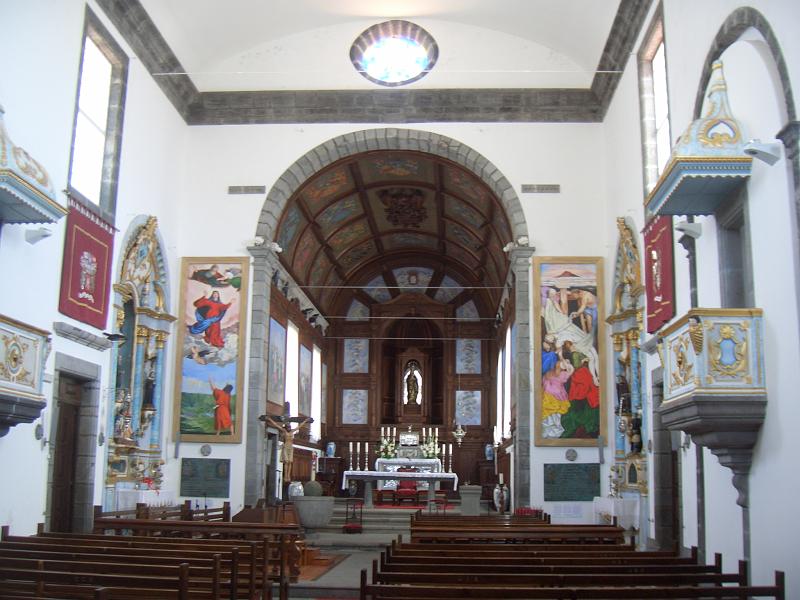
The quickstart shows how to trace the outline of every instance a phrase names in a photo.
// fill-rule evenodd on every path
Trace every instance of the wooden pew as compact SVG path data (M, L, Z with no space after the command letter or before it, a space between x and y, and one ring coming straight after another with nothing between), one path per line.
M638 600L680 598L686 599L697 598L747 599L753 597L765 597L785 600L785 580L783 572L775 571L775 586L754 586L744 585L711 587L707 586L676 586L672 585L660 586L545 587L471 584L466 588L462 585L408 584L403 585L372 583L367 583L367 569L361 570L360 600L387 600L391 599L416 600L436 600L452 598L511 599L632 599Z
M464 541L490 543L562 543L566 542L581 543L625 544L625 532L621 527L597 525L464 525L455 524L442 526L415 525L411 524L411 541L433 543L464 542Z
M34 553L47 557L54 553L62 554L87 555L108 558L105 560L116 560L120 557L127 557L132 561L160 562L189 561L201 563L219 553L223 576L232 583L228 586L243 596L268 598L271 593L271 580L282 582L279 561L269 562L270 544L266 539L259 541L237 540L203 540L81 534L44 533L34 536L10 536L7 527L3 527L0 536L0 556L5 552L23 551ZM288 587L288 576L281 588Z

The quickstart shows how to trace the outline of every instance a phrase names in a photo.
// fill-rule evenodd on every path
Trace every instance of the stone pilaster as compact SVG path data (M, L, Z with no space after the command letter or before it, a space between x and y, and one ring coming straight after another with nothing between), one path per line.
M533 247L514 247L509 253L514 280L515 312L512 343L514 347L512 393L516 400L516 427L513 443L514 452L513 477L514 507L530 506L531 498L531 462L530 458L532 441L531 429L532 411L531 374L532 369L531 338L531 300L530 296L531 274L531 258L535 250Z

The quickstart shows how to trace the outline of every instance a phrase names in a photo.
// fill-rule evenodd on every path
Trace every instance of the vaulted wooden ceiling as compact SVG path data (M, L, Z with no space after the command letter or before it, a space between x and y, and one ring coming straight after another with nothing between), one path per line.
M508 269L508 259L502 248L511 240L511 229L502 206L486 185L465 169L440 157L413 151L381 151L360 154L335 163L306 182L290 200L280 220L275 240L282 248L281 261L296 281L322 311L329 315L342 315L351 305L349 299L354 298L362 305L386 301L404 291L423 292L437 301L453 304L457 311L477 317L470 301L482 316L493 315L498 305Z

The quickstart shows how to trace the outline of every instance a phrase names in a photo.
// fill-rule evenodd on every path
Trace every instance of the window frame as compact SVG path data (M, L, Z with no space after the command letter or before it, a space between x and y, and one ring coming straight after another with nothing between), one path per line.
M664 72L667 112L666 118L670 148L672 147L672 125L669 108L669 83L667 75L667 43L664 31L663 6L659 4L646 33L637 55L639 87L640 114L644 193L645 197L653 190L661 174L657 145L657 131L655 113L655 88L653 76L653 61L659 47L663 45L665 67Z
M77 82L69 162L66 190L69 196L112 225L115 220L118 184L129 58L91 9L86 7ZM72 186L72 178L75 155L76 134L80 110L79 103L87 38L92 41L111 65L111 79L108 103L108 113L105 134L104 156L101 173L100 196L97 203L87 198L78 190Z

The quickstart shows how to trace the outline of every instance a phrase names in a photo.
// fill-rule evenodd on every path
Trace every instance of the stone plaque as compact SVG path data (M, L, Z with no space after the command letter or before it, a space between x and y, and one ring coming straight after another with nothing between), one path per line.
M544 464L544 501L557 502L592 501L595 497L600 495L600 463L581 463L577 464Z
M205 459L181 458L181 467L180 495L186 497L229 498L230 472L230 459Z

